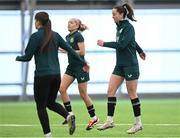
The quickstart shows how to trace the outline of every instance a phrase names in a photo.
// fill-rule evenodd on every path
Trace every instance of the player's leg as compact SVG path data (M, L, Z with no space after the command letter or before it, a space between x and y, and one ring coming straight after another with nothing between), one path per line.
M112 74L110 78L108 89L108 96L107 111L107 119L105 123L101 126L96 129L101 130L103 130L114 127L113 120L114 113L116 104L116 99L115 95L117 90L124 80L124 77L123 77L116 75Z
M43 131L45 136L49 136L49 137L51 136L51 132L49 122L48 114L46 109L48 98L50 86L49 83L50 83L49 81L49 77L47 76L45 77L35 77L34 80L34 97L36 104L37 111L38 117L40 121Z
M90 97L87 93L87 82L81 82L83 83L78 83L78 87L80 94L80 95L84 102L87 108L89 114L91 118L89 121L88 126L87 124L86 130L91 130L94 126L95 125L97 124L99 120L95 113L95 111L94 106Z
M62 116L66 119L68 115L68 113L61 104L60 104L56 102L57 95L59 88L59 84L60 86L61 80L60 75L53 75L51 79L51 84L49 84L50 86L50 93L48 97L48 101L47 106L49 109L57 113Z
M141 114L140 103L140 101L138 97L136 92L137 86L137 80L131 80L133 81L128 81L126 82L129 98L130 96L131 101L134 114L135 120L134 126L130 128L127 132L128 134L132 134L138 132L136 131L142 130Z
M140 130L142 130L141 114L140 101L137 94L137 89L139 74L139 67L137 66L131 66L133 67L129 67L125 69L126 86L127 87L128 95L131 101L134 114L135 119L135 123L134 123L133 127L130 128L127 132L127 133L131 134L135 133Z
M50 94L49 92L47 107L51 110L57 113L65 118L65 121L66 119L69 127L69 134L72 135L75 131L76 126L75 123L75 117L74 115L70 115L65 109L62 105L56 102L57 95L59 88L60 82L61 84L61 79L60 75L53 75L51 76L53 77L49 78L50 82Z
M68 96L67 90L72 83L73 83L74 79L75 78L67 74L64 74L61 82L59 92L60 90L61 98L62 100L65 108L69 113L69 114L73 115L72 108L69 95ZM65 121L61 124L67 124L67 120L63 120Z

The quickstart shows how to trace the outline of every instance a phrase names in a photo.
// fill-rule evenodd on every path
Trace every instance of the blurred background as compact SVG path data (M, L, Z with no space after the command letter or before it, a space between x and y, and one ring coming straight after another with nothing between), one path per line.
M140 76L138 88L138 92L141 97L152 98L180 98L180 26L180 0L0 0L0 83L0 101L13 100L17 101L22 100L27 100L32 99L33 95L34 60L32 60L28 63L15 62L15 56L23 54L30 35L36 31L34 25L34 16L37 11L45 11L49 13L52 24L52 29L56 31L64 38L68 34L67 25L68 20L73 17L78 18L90 28L82 33L85 39L86 49L86 59L89 63L91 67L90 74L90 79L88 87L88 93L95 98L103 98L106 96L109 79L115 64L115 51L112 49L98 47L96 43L97 39L102 39L106 41L115 41L116 26L112 18L111 11L113 6L127 2L133 6L137 22L133 23L136 33L136 40L146 53L146 60L142 61L138 56L140 67ZM67 65L67 55L59 53L59 57L61 68L61 74L63 75ZM69 89L69 94L72 96L79 97L76 80ZM124 83L117 93L117 97L127 97L127 92Z

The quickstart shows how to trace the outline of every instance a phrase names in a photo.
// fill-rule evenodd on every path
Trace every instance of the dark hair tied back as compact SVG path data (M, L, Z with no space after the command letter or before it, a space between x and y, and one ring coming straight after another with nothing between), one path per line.
M35 15L35 19L41 22L43 26L47 24L49 20L49 15L45 12L39 12Z
M134 12L130 5L126 4L120 6L119 5L117 6L112 7L117 10L118 13L122 14L123 12L123 18L127 18L126 17L130 19L132 21L136 21L134 18Z
M127 4L125 4L122 6L124 9L124 19L127 15L127 19L128 18L132 21L136 21L134 18L134 12L132 8L129 4L125 3Z

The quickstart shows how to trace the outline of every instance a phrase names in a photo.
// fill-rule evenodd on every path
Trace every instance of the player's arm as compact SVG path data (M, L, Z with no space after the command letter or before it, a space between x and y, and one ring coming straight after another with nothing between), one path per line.
M136 43L136 49L139 54L139 55L141 59L145 60L146 56L145 52L144 52L140 46L139 46L137 42Z
M111 48L116 49L120 51L126 48L132 39L134 35L134 28L131 26L124 28L123 32L123 36L120 38L119 38L118 42L102 42L102 40L99 41L99 39L97 43L100 47L101 46Z
M57 49L59 50L59 52L63 53L67 53L67 51L61 48Z
M69 46L68 45L60 35L58 33L58 43L59 47L65 50L72 55L73 55L76 60L80 62L79 63L84 65L85 64L87 63L81 59L79 55L74 51L76 50L74 50Z
M27 45L26 49L25 50L25 54L21 56L17 56L16 59L16 61L20 61L24 62L29 61L31 60L36 50L38 45L38 41L35 35L34 33L33 36L32 34Z
M85 54L85 46L84 42L79 42L78 44L79 50L76 50L76 53L81 56L84 56Z

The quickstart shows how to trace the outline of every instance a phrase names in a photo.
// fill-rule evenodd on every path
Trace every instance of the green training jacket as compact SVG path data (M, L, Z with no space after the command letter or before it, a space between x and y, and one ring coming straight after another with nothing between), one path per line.
M37 32L33 33L30 37L29 41L25 50L25 54L22 56L17 56L16 59L18 61L27 62L25 61L30 61L34 55L35 63L35 76L42 76L51 75L60 74L60 68L58 56L58 49L60 46L63 50L64 49L76 59L78 64L83 65L85 64L85 60L84 62L75 51L69 46L68 47L66 43L64 40L58 33L53 31L53 43L51 43L50 48L47 52L40 52L40 49L42 45L44 37L45 31L45 29L43 28L39 28Z
M136 42L135 39L135 34L134 27L130 24L128 20L124 20L117 23L117 25L116 42L105 42L103 46L106 47L112 48L116 49L116 65L119 66L126 66L137 65L138 63L137 54L136 56L136 51L137 49L138 53L144 52L143 51Z

